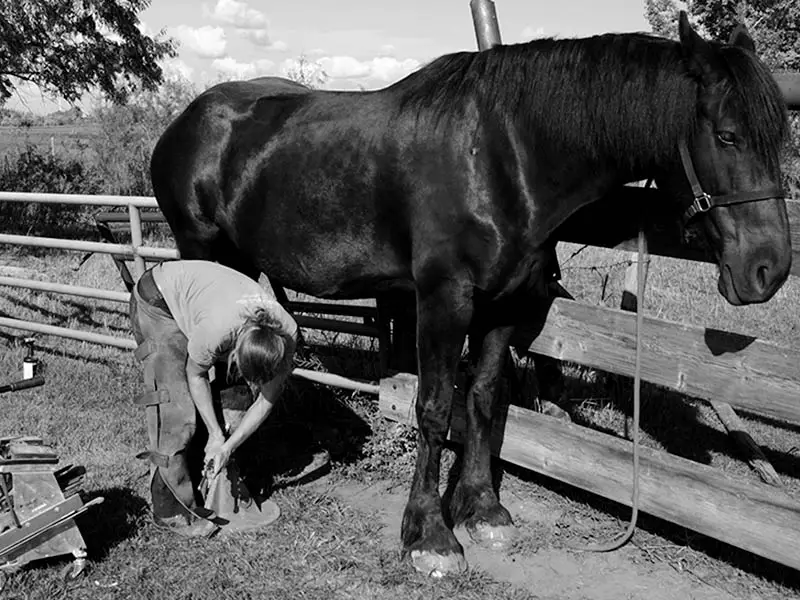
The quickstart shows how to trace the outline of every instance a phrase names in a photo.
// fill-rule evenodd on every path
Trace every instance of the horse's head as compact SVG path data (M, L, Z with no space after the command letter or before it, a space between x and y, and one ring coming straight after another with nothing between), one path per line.
M786 207L781 189L780 150L787 131L786 107L780 91L766 67L756 56L753 42L743 25L736 28L728 45L708 43L695 33L683 12L679 24L681 52L688 73L697 83L697 111L693 134L680 143L681 166L670 173L659 185L682 202L685 220L700 225L706 241L716 256L720 272L718 287L721 294L733 305L768 301L787 279L791 264L791 245Z

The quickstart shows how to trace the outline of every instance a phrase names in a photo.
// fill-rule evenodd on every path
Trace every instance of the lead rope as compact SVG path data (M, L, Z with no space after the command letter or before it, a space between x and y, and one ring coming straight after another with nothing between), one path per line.
M635 334L635 366L633 396L633 477L631 501L632 511L629 524L626 530L616 537L601 543L582 546L568 546L573 550L599 553L617 550L630 541L635 531L639 512L639 482L640 408L643 311L645 288L645 263L646 243L643 224L641 220L638 235L637 291L636 329ZM651 186L653 180L648 180L645 189Z

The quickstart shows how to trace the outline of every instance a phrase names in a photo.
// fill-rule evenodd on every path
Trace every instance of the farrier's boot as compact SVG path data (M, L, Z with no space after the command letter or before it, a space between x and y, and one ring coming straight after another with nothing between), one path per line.
M215 523L216 514L212 511L196 505L194 501L194 492L189 477L181 478L180 473L189 473L185 465L180 465L181 461L185 462L181 453L173 457L171 462L179 464L166 469L154 466L151 470L151 494L154 523L159 527L185 537L210 537L219 530L219 525Z

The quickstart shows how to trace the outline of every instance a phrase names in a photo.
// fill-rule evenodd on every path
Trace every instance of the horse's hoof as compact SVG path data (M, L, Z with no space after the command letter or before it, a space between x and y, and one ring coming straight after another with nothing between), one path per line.
M485 522L480 522L473 526L467 527L467 531L473 542L482 547L494 550L505 550L509 548L518 535L517 528L513 525L491 525Z
M428 551L412 550L411 555L412 565L417 571L425 574L431 577L438 578L448 575L454 575L463 572L467 569L467 563L463 555L458 553L453 553L444 555Z

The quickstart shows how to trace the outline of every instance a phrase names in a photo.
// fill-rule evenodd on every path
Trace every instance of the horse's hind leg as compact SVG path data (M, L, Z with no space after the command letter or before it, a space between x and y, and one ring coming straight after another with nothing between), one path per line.
M450 510L455 524L464 524L471 538L477 543L494 548L506 548L516 536L516 529L509 513L500 503L492 485L490 443L493 416L502 369L508 354L508 344L514 327L501 327L488 330L477 329L470 332L470 361L475 373L466 398L467 428L464 452L460 476L452 496Z

